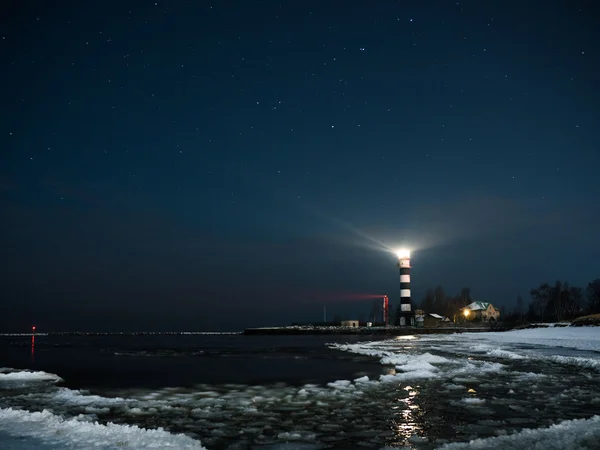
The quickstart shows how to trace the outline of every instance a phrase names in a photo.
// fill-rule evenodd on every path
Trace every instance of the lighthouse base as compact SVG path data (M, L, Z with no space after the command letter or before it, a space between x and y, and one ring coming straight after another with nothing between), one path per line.
M410 312L401 312L397 320L397 325L402 327L403 326L412 327L410 326L415 326L415 317L414 313Z

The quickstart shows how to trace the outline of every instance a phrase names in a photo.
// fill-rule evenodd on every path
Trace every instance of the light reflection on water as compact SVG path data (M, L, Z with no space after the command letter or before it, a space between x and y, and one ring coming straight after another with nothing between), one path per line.
M423 426L422 421L421 406L417 404L419 392L419 386L414 387L410 386L405 386L400 393L404 396L396 400L400 404L396 407L392 407L393 411L393 417L391 420L391 427L394 432L394 436L389 444L394 446L401 445L405 446L409 444L411 438L419 437L420 439L423 435Z
M76 391L67 392L39 384L37 395L31 388L0 393L0 407L18 406L38 410L46 408L67 416L87 415L90 419L153 428L161 426L175 433L186 433L199 439L211 450L269 448L293 436L306 445L345 449L352 448L379 449L384 445L425 450L437 448L444 442L468 441L474 437L485 438L518 431L525 427L544 427L561 420L585 417L600 413L600 397L597 393L597 374L595 370L528 359L507 359L481 355L468 355L468 347L457 349L454 342L429 344L402 338L384 351L399 355L397 365L382 367L388 375L399 374L398 380L356 382L346 385L339 383L332 387L318 383L299 386L284 384L196 384L184 387L104 388L91 392L103 397L85 397L85 393ZM411 379L405 368L415 362L432 361L434 376ZM32 337L21 348L26 351L25 345L31 344L31 358L37 343L38 360L44 356L44 344ZM168 360L168 367L178 360L174 357ZM131 356L137 364L141 356ZM416 349L407 353L408 345Z

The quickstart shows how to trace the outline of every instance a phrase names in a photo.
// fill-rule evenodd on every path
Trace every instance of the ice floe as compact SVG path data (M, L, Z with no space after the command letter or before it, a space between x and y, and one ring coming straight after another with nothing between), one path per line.
M600 356L593 343L600 341L599 330L555 328L513 332L440 335L329 345L336 350L377 358L386 374L372 377L356 375L322 384L288 385L201 384L185 387L165 387L161 389L117 389L91 393L85 390L73 390L56 383L62 381L58 374L0 369L0 437L0 448L18 448L19 443L27 442L36 448L175 448L225 448L295 449L340 448L380 448L386 445L418 449L445 448L515 448L519 447L592 449L600 437L592 429L599 428L600 396L597 392L597 373Z
M9 408L0 410L0 447L3 447L3 435L10 438L5 440L8 446L17 436L24 446L22 448L53 448L137 449L146 449L151 448L158 449L171 448L185 450L196 450L205 449L200 442L184 435L177 435L169 433L160 428L152 430L143 429L136 426L92 423L75 418L65 419L46 410L39 412L31 412Z

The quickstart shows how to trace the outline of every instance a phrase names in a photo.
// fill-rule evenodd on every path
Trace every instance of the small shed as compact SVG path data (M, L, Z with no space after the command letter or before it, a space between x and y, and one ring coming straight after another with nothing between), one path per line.
M359 321L357 320L345 320L341 321L341 326L344 327L358 327L359 325Z
M424 318L424 326L427 327L438 327L442 326L444 322L450 322L450 319L441 315L433 313L428 313Z

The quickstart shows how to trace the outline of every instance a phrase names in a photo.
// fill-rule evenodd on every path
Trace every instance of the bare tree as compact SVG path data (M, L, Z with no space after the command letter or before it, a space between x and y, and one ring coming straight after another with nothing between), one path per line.
M442 286L438 285L434 289L428 288L419 306L428 313L437 313L449 317L455 317L456 313L470 303L471 303L471 291L469 287L462 288L459 294L455 296L450 296L446 294Z
M443 309L446 302L446 295L441 285L437 285L433 292L434 298L434 309L438 310L434 312L442 311L440 310ZM433 312L435 311L430 311Z
M596 279L588 284L586 290L586 294L588 302L589 312L592 313L600 313L600 279Z
M517 301L516 311L520 322L523 322L524 314L524 303L522 298L520 294L519 296L518 294Z
M549 297L551 301L552 310L556 319L558 322L563 321L565 316L566 310L566 305L568 302L568 283L563 284L557 280L555 284L549 291Z
M568 318L573 318L583 313L583 299L584 297L582 288L571 286L569 289L569 301L567 305L566 312Z
M460 298L462 305L461 304L462 307L466 306L472 302L471 297L471 290L472 289L464 287L466 288L462 288L460 294Z
M461 289L460 293L458 295L451 297L447 297L446 302L446 307L443 311L444 315L450 317L454 317L469 304L472 302L470 293L471 289L466 287Z
M379 319L382 315L381 310L382 312L382 306L381 301L377 299L373 301L371 310L369 314L369 319L374 323L379 322Z
M550 293L550 288L548 283L543 283L539 288L530 290L530 293L533 303L538 311L542 322L544 321L544 314L549 301Z
M421 303L421 307L425 312L429 313L434 312L435 304L434 306L435 300L434 293L432 289L430 287L426 292L424 297Z

